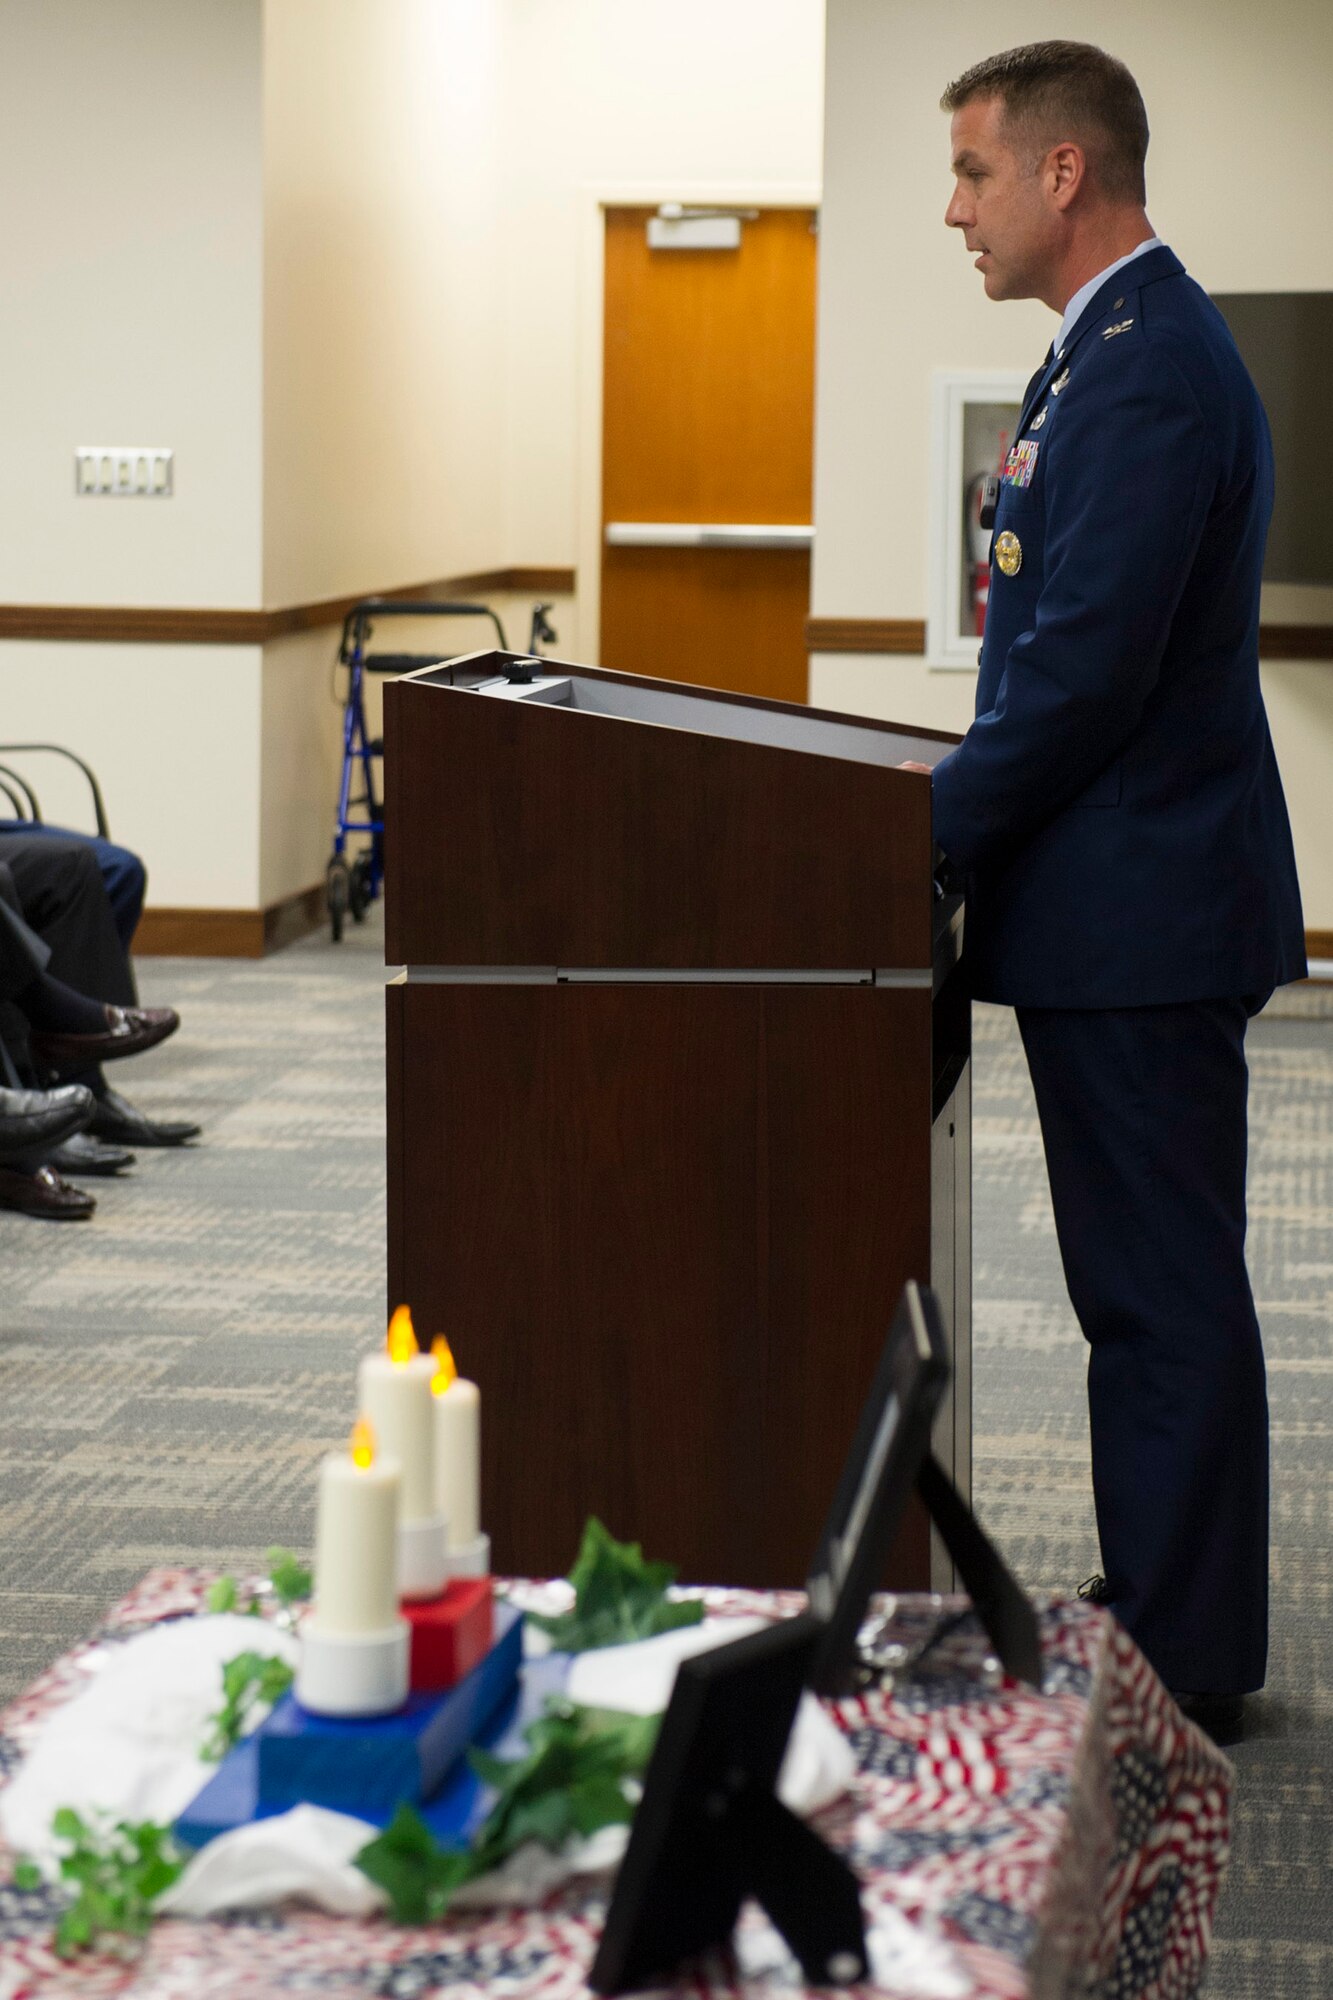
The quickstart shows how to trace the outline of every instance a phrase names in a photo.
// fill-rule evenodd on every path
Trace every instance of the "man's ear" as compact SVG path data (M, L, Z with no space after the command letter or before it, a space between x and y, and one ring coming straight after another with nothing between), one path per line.
M1043 161L1041 172L1048 192L1055 206L1063 211L1067 209L1085 183L1087 170L1086 157L1082 148L1072 141L1062 142L1050 150Z

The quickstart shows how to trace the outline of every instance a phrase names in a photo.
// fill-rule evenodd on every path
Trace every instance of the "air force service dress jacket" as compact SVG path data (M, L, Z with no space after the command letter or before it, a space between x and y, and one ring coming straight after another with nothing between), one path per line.
M934 836L969 879L964 949L975 996L1024 1007L1119 1008L1263 993L1305 973L1303 926L1290 830L1258 679L1259 584L1273 491L1272 450L1263 408L1222 316L1165 245L1111 274L1080 316L1063 349L1032 379L1003 476L992 544L991 584L973 727L933 774Z

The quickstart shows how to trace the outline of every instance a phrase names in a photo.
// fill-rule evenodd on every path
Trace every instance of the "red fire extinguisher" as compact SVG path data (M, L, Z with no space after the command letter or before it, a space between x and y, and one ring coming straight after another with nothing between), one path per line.
M998 473L982 473L974 477L967 489L966 514L974 627L977 637L984 636L990 577L989 558L991 533L993 528L1000 481ZM1000 433L999 467L1002 474L1008 451L1008 433Z

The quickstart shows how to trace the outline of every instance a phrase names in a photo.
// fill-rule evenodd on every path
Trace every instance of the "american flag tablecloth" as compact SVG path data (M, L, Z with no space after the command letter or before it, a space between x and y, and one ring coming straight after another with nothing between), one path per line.
M1182 1717L1136 1649L1108 1614L1091 1604L1057 1602L1041 1612L1045 1691L986 1683L987 1641L970 1617L923 1659L908 1684L831 1705L858 1759L856 1788L814 1822L859 1874L868 1929L898 1914L924 1926L934 1943L936 1982L886 1970L883 1984L853 1990L927 2000L946 1992L972 2000L1184 2000L1200 1983L1228 1849L1229 1763ZM66 1967L50 1950L56 1892L0 1888L0 1999L275 2000L280 1996L319 1996L319 2000L469 2000L482 1993L510 2000L577 2000L597 1944L607 1892L582 1885L557 1892L537 1909L460 1914L429 1929L339 1919L294 1906L209 1922L164 1919L122 1958L101 1955ZM82 1689L102 1649L157 1621L198 1612L210 1574L157 1569L117 1606L95 1637L65 1656L0 1717L0 1780L14 1769L53 1707ZM743 1918L739 1962L716 1962L670 1991L703 1999L798 1992L801 1978L756 1910ZM706 1594L711 1611L784 1615L802 1605L800 1597L717 1590ZM940 1600L902 1598L893 1634L912 1644L940 1617ZM8 1885L12 1859L0 1852L0 1875Z

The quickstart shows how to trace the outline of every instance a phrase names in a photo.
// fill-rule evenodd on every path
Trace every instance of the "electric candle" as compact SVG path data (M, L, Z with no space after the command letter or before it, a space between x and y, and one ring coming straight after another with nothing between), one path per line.
M480 1394L477 1385L459 1377L449 1345L442 1335L431 1344L436 1363L430 1384L434 1405L435 1439L435 1485L437 1510L448 1518L450 1553L469 1549L479 1537Z
M367 1356L358 1367L359 1404L374 1427L380 1448L400 1461L402 1481L401 1518L404 1523L420 1522L436 1514L432 1399L430 1392L435 1368L431 1357L420 1352L407 1306L398 1307L389 1324L385 1352Z
M392 1458L377 1455L373 1428L362 1418L353 1430L349 1452L326 1455L320 1469L317 1505L314 1602L309 1621L323 1633L341 1636L377 1633L393 1626L398 1616L397 1535L400 1482L399 1466Z
M375 1716L400 1708L408 1692L410 1631L398 1608L400 1472L396 1460L377 1456L373 1427L362 1417L354 1427L349 1453L326 1456L320 1468L317 1508L314 1604L300 1629L300 1653L295 1686L296 1701L310 1713L332 1716Z

